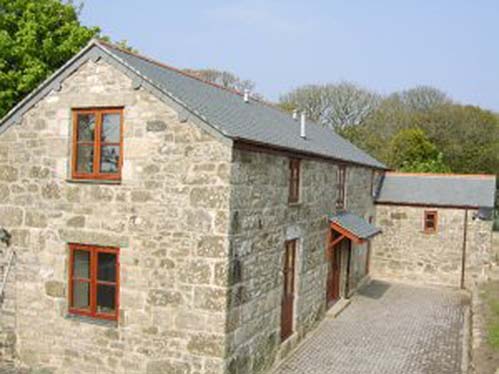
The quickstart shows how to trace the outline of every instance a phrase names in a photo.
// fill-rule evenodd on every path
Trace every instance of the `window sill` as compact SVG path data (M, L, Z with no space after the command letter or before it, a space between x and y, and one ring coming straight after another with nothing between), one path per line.
M110 185L121 185L123 181L119 180L114 180L94 179L74 179L70 178L65 180L67 183L76 184L86 184L97 185L101 184Z
M65 319L77 322L83 323L110 328L117 328L118 326L118 321L114 320L109 320L96 318L80 315L68 313L67 315L66 313Z
M289 203L288 201L288 207L299 207L303 205L303 203L301 202L297 202Z

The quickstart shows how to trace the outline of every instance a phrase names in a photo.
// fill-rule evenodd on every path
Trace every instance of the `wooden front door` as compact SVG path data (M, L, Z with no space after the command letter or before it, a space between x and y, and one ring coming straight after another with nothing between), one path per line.
M334 304L340 297L340 286L341 264L341 249L342 247L341 242L339 244L330 249L328 264L329 266L327 284L327 299L328 307Z
M286 241L285 248L285 255L283 268L284 282L281 316L281 341L286 340L293 332L293 319L295 279L296 246L296 240Z

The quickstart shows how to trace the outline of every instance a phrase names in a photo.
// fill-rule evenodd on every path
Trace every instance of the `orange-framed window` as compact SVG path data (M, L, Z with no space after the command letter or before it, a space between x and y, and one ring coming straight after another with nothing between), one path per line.
M424 212L424 229L425 233L434 233L437 231L438 221L438 215L437 211L432 210L428 210Z
M112 320L118 320L119 310L119 249L116 248L77 244L70 244L69 289L69 313L101 319Z
M346 206L346 192L345 194L346 188L346 166L341 164L338 168L338 176L337 180L338 184L337 203L337 208L345 208Z
M290 159L289 162L289 167L290 171L289 178L289 188L288 203L298 203L300 199L300 159Z
M72 175L72 179L107 180L120 180L123 160L123 108L96 108L92 109L77 109L73 110L73 144Z

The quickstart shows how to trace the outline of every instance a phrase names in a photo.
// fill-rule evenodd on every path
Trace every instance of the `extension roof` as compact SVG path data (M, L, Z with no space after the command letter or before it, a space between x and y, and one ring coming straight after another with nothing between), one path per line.
M466 175L444 174L417 174L388 172L385 176L376 203L387 204L461 207L478 208L482 207L489 208L494 207L496 188L496 177L493 175Z
M343 161L379 169L387 169L384 165L331 130L307 120L306 139L300 137L300 123L287 114L269 104L251 98L248 103L244 102L241 93L204 81L179 70L101 41L93 40L90 44L19 104L0 121L0 133L12 123L19 122L23 113L52 90L60 88L63 79L89 59L97 60L102 58L111 63L132 78L136 87L145 87L162 99L176 105L177 109L189 118L195 118L223 136L235 142L246 142L254 145L271 147L276 149L313 156Z

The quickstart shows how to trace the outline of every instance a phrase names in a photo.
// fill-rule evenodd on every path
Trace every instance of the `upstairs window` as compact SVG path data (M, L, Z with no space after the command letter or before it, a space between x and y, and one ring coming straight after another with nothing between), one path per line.
M337 207L338 209L342 209L346 207L346 174L346 166L342 165L340 165L338 169L338 184L337 203Z
M73 154L72 179L109 180L121 180L122 152L123 108L116 108L114 109L79 109L73 111Z
M425 233L435 233L437 230L438 216L437 211L425 211L424 216L424 229Z
M69 312L74 314L109 320L118 320L119 290L119 249L115 248L101 247L76 244L70 244L69 296Z
M289 178L289 192L288 203L298 203L300 198L300 159L291 159L289 162L289 167L290 171Z

